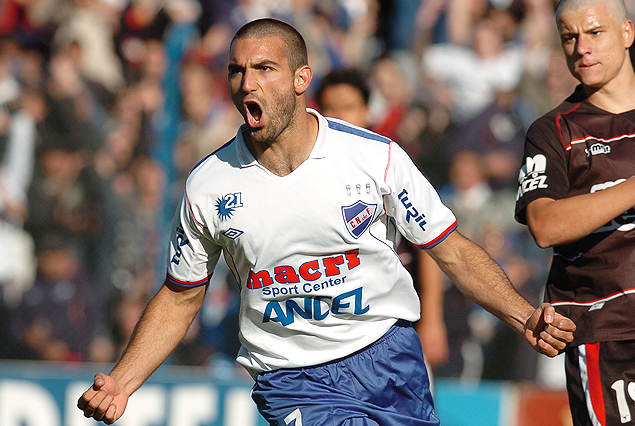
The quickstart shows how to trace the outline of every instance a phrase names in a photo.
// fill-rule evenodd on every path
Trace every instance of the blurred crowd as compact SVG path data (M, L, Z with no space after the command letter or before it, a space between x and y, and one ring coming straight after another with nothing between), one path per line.
M329 73L343 69L356 70L368 87L369 127L402 145L459 218L459 231L484 247L501 264L519 290L534 304L540 301L550 253L536 248L525 228L514 223L513 208L525 131L532 121L561 102L576 87L562 56L553 16L554 0L0 0L0 311L0 358L74 362L113 362L123 348L145 304L164 279L167 229L188 172L198 161L233 137L242 119L228 98L226 76L228 45L235 31L248 20L271 15L297 27L307 41L314 80L309 98L319 110L315 90ZM469 379L538 380L537 357L527 345L489 314L469 303L446 281L444 306L449 353L430 364L436 376ZM238 347L235 317L239 308L238 288L225 265L218 265L200 315L169 363L206 367L216 375L226 374ZM413 252L406 247L399 254L418 280Z

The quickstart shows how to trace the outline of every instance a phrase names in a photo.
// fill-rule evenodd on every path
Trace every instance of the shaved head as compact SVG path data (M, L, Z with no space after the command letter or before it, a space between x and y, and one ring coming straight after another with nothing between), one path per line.
M283 40L287 50L287 57L291 70L294 71L303 66L308 64L308 56L306 43L300 33L290 25L281 21L270 18L264 18L255 20L249 22L239 29L233 38L230 46L230 50L237 39L250 38L262 38L274 36Z
M614 19L616 23L620 24L627 19L627 12L625 4L623 0L561 0L558 4L556 9L555 16L556 21L558 23L563 12L571 10L575 10L595 4L601 3L605 5L609 13Z

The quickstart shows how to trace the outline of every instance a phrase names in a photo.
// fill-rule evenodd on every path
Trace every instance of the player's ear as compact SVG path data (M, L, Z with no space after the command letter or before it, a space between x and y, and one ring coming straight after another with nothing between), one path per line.
M294 86L297 95L304 93L309 87L313 75L312 70L307 64L298 68L295 72Z
M626 49L630 48L633 43L635 36L635 32L633 22L630 20L626 20L623 25L623 31L625 47Z

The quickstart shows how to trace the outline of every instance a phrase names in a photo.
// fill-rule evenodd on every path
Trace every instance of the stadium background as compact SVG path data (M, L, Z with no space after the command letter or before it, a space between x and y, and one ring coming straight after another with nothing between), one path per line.
M0 0L0 426L86 425L73 403L98 369L107 370L122 349L143 306L164 279L166 230L187 173L201 158L231 138L242 120L227 97L226 72L227 45L234 31L248 20L270 15L294 24L306 38L315 75L313 87L332 69L354 67L365 72L371 91L371 128L401 143L459 218L459 229L486 249L501 264L519 290L536 304L540 298L551 252L538 249L524 229L513 222L513 207L524 132L533 120L562 101L576 84L566 70L553 21L554 0ZM431 366L437 409L443 425L567 425L561 361L541 358L490 315L467 302L447 282L445 312L450 358ZM237 349L235 318L238 302L235 285L223 264L216 272L200 316L172 357L135 397L121 424L249 426L262 423L248 400L249 380L231 360ZM416 271L413 249L406 244L399 251L405 266Z

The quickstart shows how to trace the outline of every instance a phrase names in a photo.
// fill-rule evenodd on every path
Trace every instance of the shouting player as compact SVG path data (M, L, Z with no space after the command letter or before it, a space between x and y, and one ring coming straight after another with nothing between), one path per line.
M437 425L419 340L411 324L419 318L419 302L411 280L393 249L393 239L398 231L430 254L461 289L520 333L537 350L553 357L571 340L575 325L546 304L535 309L515 291L503 272L485 252L456 231L456 220L402 149L387 138L307 109L305 96L312 77L304 41L295 29L277 20L263 19L250 22L239 30L231 42L228 72L230 95L245 121L234 139L201 162L190 174L173 223L167 278L142 315L125 352L109 375L97 373L94 385L83 394L78 403L85 415L110 424L122 416L129 397L175 349L199 310L216 261L223 254L241 287L240 336L242 346L236 359L255 377L253 397L262 415L273 425L368 425Z

